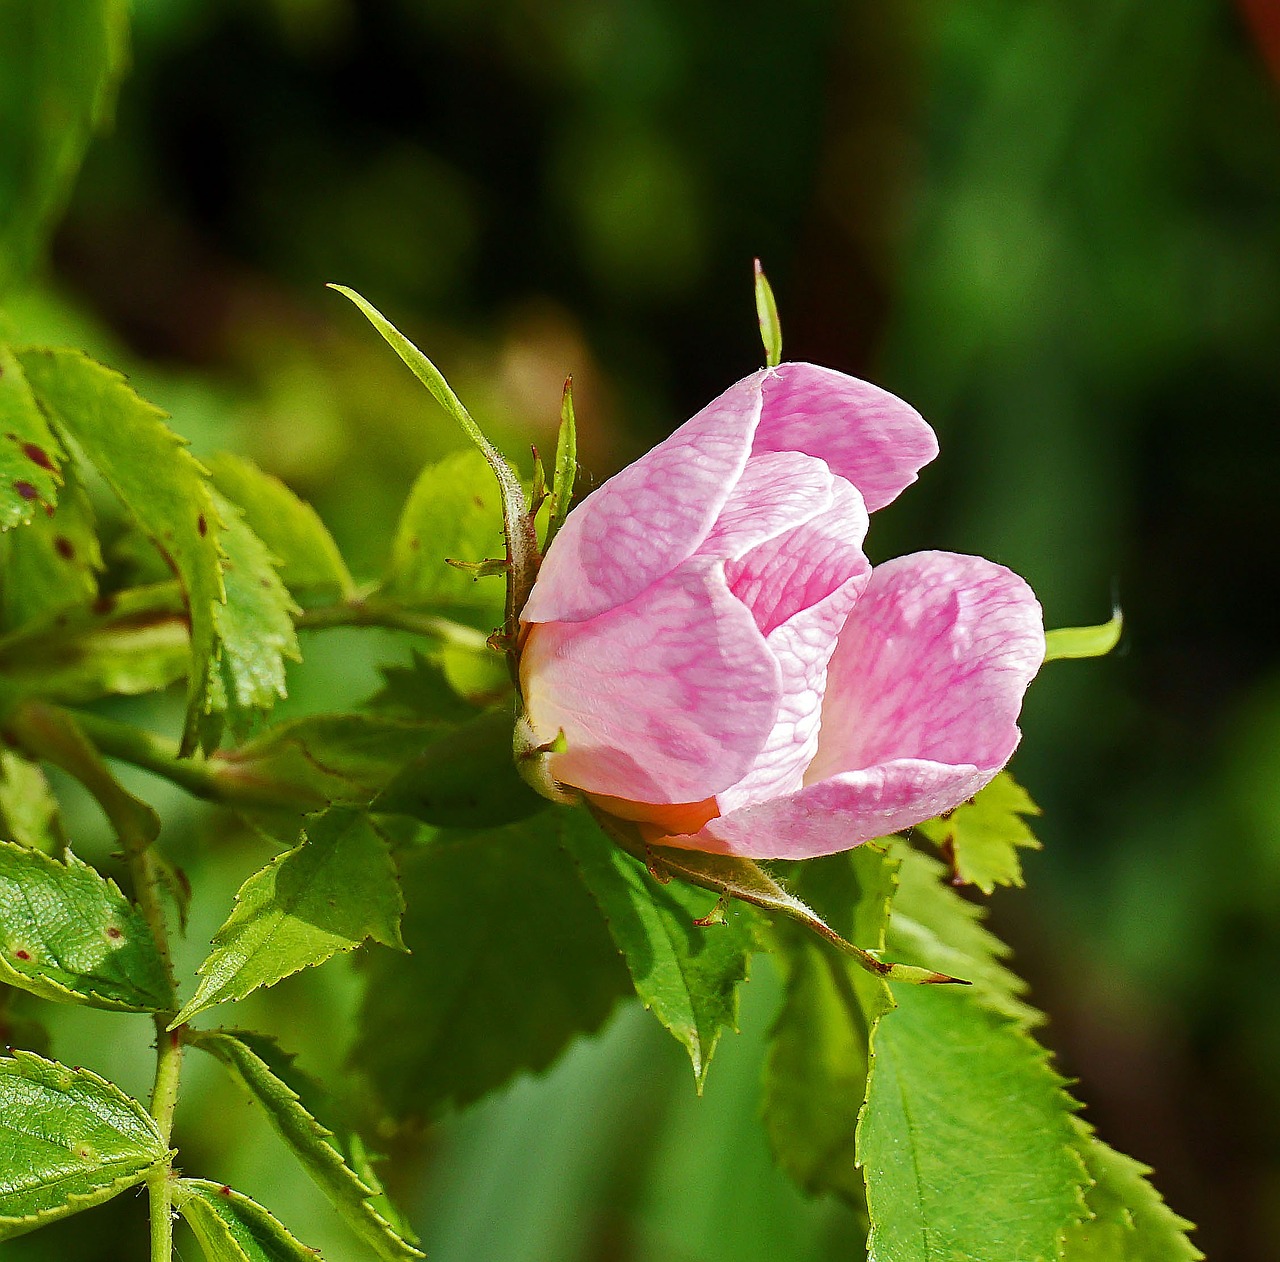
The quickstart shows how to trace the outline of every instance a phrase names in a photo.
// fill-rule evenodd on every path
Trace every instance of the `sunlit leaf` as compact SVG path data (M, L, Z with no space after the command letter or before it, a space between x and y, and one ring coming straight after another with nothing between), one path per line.
M246 458L223 451L213 457L209 464L215 486L244 512L245 521L277 561L281 579L296 596L344 598L354 591L354 583L334 539L314 509L274 476L266 473Z
M69 191L93 131L110 117L115 87L127 61L128 7L124 0L82 0L70 5L38 0L13 0L4 6L4 37L0 41L0 117L6 121L0 132L0 293L10 288L32 269Z
M316 1262L317 1252L302 1245L264 1208L248 1197L226 1186L199 1179L178 1179L173 1186L173 1204L193 1231L208 1262Z
M20 845L60 857L65 846L65 838L61 823L58 802L44 773L38 764L9 749L0 749L0 837L13 840Z
M215 677L218 640L216 613L225 596L217 538L219 524L204 472L165 422L164 413L135 394L121 375L72 350L35 350L24 351L19 358L38 399L51 415L57 428L76 443L173 567L183 585L189 610L192 663L183 749L190 751L196 745L200 726L210 706L210 689Z
M502 622L505 593L501 577L477 578L446 563L446 558L470 562L504 556L501 496L485 460L475 451L464 449L424 468L412 488L401 515L382 592L389 598L406 605L475 610L476 619L490 629Z
M151 1169L168 1158L167 1148L146 1109L115 1086L87 1069L70 1069L27 1052L0 1058L0 1201L0 1240L17 1236L49 1222L97 1205L141 1181Z
M1082 1153L1089 1176L1094 1182L1084 1196L1089 1219L1069 1226L1063 1234L1059 1262L1196 1262L1205 1256L1186 1236L1193 1225L1172 1211L1148 1180L1151 1170L1100 1141L1084 1123L1078 1123Z
M0 980L49 999L128 1011L172 1010L173 998L165 969L146 921L113 883L68 852L65 864L38 851L0 841Z
M65 460L65 454L40 410L18 359L4 343L0 341L0 530L7 530L33 519L42 506L52 507L57 502L60 479L58 471ZM0 253L0 279L6 262ZM0 189L0 206L4 196Z
M612 844L583 810L560 810L554 814L563 824L565 844L602 913L631 973L637 995L688 1052L700 1091L717 1044L725 1028L736 1029L739 984L746 979L750 955L757 944L751 910L731 902L720 921L704 925L693 923L710 915L716 902L703 891L673 880L661 885L641 863Z
M546 1070L576 1035L598 1030L620 997L632 992L629 979L603 921L559 844L566 812L552 812L494 832L441 833L420 848L401 855L408 908L403 928L410 955L373 952L368 959L365 996L353 1060L369 1075L378 1094L397 1117L429 1117L449 1105L464 1105L505 1084L515 1073Z
M219 1058L268 1112L273 1125L324 1193L366 1244L387 1262L400 1262L424 1256L397 1232L374 1203L382 1190L360 1180L333 1142L334 1132L322 1125L300 1093L297 1072L286 1055L271 1040L241 1031L215 1031L199 1035L198 1045Z
M959 883L976 885L986 894L992 893L996 885L1022 886L1024 882L1018 852L1021 848L1040 849L1040 843L1022 817L1040 815L1040 809L1021 786L1006 772L1001 772L972 799L941 818L918 825L918 831L935 843L950 862Z
M399 920L404 908L399 884L386 842L362 812L336 807L309 820L304 840L248 879L238 893L232 914L213 938L213 950L200 967L198 991L174 1021L175 1027L216 1004L244 997L252 991L357 946L369 938L390 946L400 947Z
M5 623L11 628L46 620L65 609L92 603L98 592L97 574L103 567L92 507L70 462L62 467L63 484L53 513L38 513L28 525L3 536L4 573L3 598Z

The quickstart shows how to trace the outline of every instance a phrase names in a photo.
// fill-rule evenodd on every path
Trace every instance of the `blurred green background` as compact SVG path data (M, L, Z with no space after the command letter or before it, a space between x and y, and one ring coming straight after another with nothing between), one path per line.
M1217 1262L1274 1259L1280 1219L1280 608L1280 94L1261 50L1277 33L1268 5L1209 0L974 0L894 4L743 0L134 0L133 61L110 133L94 142L42 280L10 306L22 340L74 341L130 373L204 453L228 445L250 454L318 504L358 572L376 573L416 467L456 441L424 394L324 281L355 285L416 338L509 451L552 442L563 375L574 373L586 487L603 479L761 361L750 291L752 256L762 256L781 302L786 353L872 378L914 402L939 431L943 456L871 529L873 560L925 546L980 552L1020 570L1041 594L1050 626L1103 621L1116 593L1129 620L1122 652L1104 662L1053 665L1031 691L1015 770L1046 810L1026 889L997 895L993 915L1052 1020L1046 1035L1106 1140L1155 1166L1156 1181ZM656 1022L632 1009L552 1070L439 1125L397 1185L434 1262L861 1258L855 1224L838 1206L806 1204L768 1164L754 1090L777 984L762 960L702 1102ZM335 1262L355 1250L244 1103L193 1058L179 1129L190 1170L255 1193ZM140 779L159 802L199 892L187 952L193 965L241 879L264 857L222 819ZM314 1071L339 1073L355 974L341 962L282 984L291 1022L251 999L242 1018L277 1027ZM405 650L382 632L346 632L310 642L289 706L327 709L373 690L376 663ZM145 1212L129 1199L0 1249L5 1261L142 1257ZM67 1011L54 1051L147 1090L147 1021Z

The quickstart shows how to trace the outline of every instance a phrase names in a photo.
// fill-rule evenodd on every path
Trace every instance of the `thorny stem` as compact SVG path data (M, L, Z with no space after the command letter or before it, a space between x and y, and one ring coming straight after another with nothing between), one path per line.
M34 757L57 765L80 781L98 802L117 835L132 877L136 903L150 930L170 984L170 992L176 995L176 983L160 886L160 875L152 844L158 831L158 821L151 809L127 793L113 778L98 750L68 711L31 699L18 705L6 719L6 731ZM168 1030L177 1010L171 1008L154 1014L158 1060L149 1110L166 1147L170 1145L180 1081L184 1027ZM172 1163L164 1162L151 1171L146 1180L150 1198L151 1262L172 1262Z

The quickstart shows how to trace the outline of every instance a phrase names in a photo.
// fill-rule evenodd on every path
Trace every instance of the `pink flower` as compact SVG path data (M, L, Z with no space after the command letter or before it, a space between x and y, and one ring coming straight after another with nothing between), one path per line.
M649 453L603 485L571 513L546 557L522 618L528 629L520 666L527 717L538 742L564 741L550 757L550 774L617 816L639 821L650 841L757 858L800 858L836 852L939 815L973 796L1008 761L1020 737L1017 721L1024 692L1044 658L1041 610L1027 583L1003 567L978 557L926 551L871 568L862 551L869 513L892 501L938 451L934 432L910 406L875 386L824 368L794 362L758 372L734 385Z

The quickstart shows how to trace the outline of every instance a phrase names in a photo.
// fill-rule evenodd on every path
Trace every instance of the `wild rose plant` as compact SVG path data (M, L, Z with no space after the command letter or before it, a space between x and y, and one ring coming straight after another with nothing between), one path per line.
M434 366L366 301L346 292L477 446L423 470L395 530L387 573L358 585L319 517L280 483L236 455L199 465L123 378L74 351L0 344L0 393L15 478L0 486L6 626L0 640L0 1025L11 1054L0 1057L0 1241L83 1212L139 1184L149 1191L152 1262L170 1262L177 1213L209 1262L307 1262L316 1255L254 1199L185 1168L183 1098L202 1095L206 1118L223 1088L183 1076L190 1051L208 1054L257 1105L350 1229L345 1255L406 1262L431 1247L432 1222L409 1223L384 1191L368 1137L395 1137L402 1152L432 1119L549 1065L634 995L687 1050L700 1092L750 966L776 978L782 998L768 1037L762 1116L776 1162L805 1192L847 1201L879 1262L1068 1262L1200 1256L1138 1166L1095 1137L1032 1034L1040 1020L960 886L1018 885L1034 803L1008 774L1024 692L1046 658L1093 656L1114 644L1119 624L1044 633L1039 604L1023 579L985 559L929 551L871 566L862 551L869 515L895 499L938 452L933 432L909 405L871 384L807 363L782 363L771 293L757 278L767 362L572 509L577 424L567 390L551 485L537 462L527 485L485 437ZM134 764L219 807L219 840L245 821L274 857L247 876L202 962L179 948L186 911L215 897L202 881L191 891L168 856L183 828L188 855L208 836L126 791L109 762ZM335 1037L270 988L359 946L362 999L341 1080L316 1084L272 1038L209 1021L246 995L274 1001L293 1042L328 1047ZM412 635L415 652L360 709L269 720L309 633L372 624ZM106 1046L115 1012L147 1014L155 1029L155 1084L145 1104L90 1066L58 1062L59 1009L68 1003L101 1010ZM155 550L172 578L128 587L100 576L95 518L83 489L89 469L115 498L130 547ZM121 857L123 888L77 856L44 766L74 777L99 804ZM182 733L150 731L95 708L103 697L157 695L186 681ZM485 556L500 526L506 555ZM206 1136L195 1161L219 1158Z

